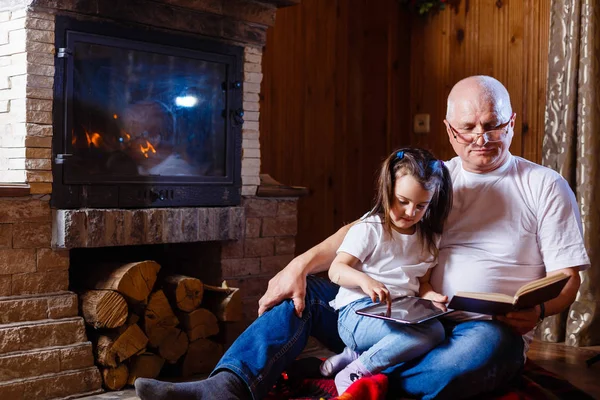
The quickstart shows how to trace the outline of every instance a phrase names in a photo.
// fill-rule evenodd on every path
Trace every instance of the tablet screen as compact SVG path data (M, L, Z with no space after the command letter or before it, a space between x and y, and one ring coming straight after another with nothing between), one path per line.
M453 311L445 307L444 303L438 303L417 297L408 296L393 299L390 311L386 303L381 303L364 308L355 312L365 316L389 320L406 324L411 324L423 322L430 319L435 318Z

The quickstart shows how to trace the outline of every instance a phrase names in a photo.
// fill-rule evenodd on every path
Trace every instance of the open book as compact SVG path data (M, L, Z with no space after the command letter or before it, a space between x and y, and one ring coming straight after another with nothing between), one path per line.
M503 315L514 310L529 308L533 307L541 303L552 299L558 296L568 280L570 276L562 274L551 275L528 283L524 285L518 290L514 296L496 293L461 292L457 292L450 302L448 308L455 310L460 310L484 314L495 315Z

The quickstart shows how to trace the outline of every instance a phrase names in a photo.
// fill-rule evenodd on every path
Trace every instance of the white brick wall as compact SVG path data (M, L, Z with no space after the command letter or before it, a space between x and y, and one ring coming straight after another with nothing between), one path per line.
M256 194L257 188L260 183L260 154L259 131L259 102L260 84L263 78L261 65L262 59L262 49L249 46L245 48L244 57L244 91L243 95L244 123L242 133L243 138L242 143L242 195L251 196Z
M13 18L13 13L9 11L0 13L0 182L25 182L25 135L14 127L25 123L25 80L26 68L25 47L26 43L25 18L23 14L17 14L17 18Z
M54 16L46 13L30 12L24 9L0 12L0 182L23 183L30 182L47 183L43 186L37 185L39 194L50 193L51 187L48 183L52 182L51 169L52 101L53 95L52 91L54 75Z

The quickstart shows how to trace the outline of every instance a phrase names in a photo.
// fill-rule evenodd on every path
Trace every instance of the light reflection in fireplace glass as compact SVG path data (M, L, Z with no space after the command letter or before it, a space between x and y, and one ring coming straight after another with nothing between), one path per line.
M74 181L112 177L119 178L171 176L190 177L196 176L217 177L226 175L226 125L224 114L227 98L222 84L228 80L226 64L198 59L83 42L77 42L73 52L74 69L71 132L72 163L67 171L67 180Z

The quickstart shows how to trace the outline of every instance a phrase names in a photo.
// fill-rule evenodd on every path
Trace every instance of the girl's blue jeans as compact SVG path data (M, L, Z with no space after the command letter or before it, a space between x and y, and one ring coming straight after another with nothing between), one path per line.
M389 376L389 393L424 399L457 399L469 397L505 386L520 372L524 362L522 337L507 326L497 321L476 321L458 322L442 320L445 331L445 340L425 355L383 371ZM337 329L338 313L327 304L337 295L338 286L324 279L309 276L307 282L306 306L301 319L295 315L292 300L285 301L264 314L245 330L224 355L212 373L225 369L237 374L247 385L254 400L262 399L277 381L280 375L300 354L305 346L309 336L313 336L334 352L341 352L344 346Z
M394 322L358 315L355 311L375 304L368 296L355 301L339 309L338 326L338 332L345 345L356 352L361 353L359 359L368 371L373 374L380 372L387 368L423 355L443 341L445 334L444 327L439 320L433 319L420 324L405 325Z

